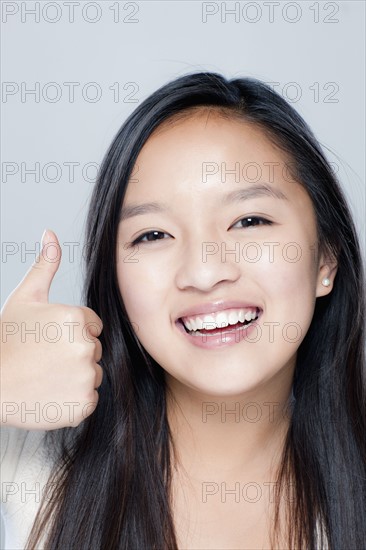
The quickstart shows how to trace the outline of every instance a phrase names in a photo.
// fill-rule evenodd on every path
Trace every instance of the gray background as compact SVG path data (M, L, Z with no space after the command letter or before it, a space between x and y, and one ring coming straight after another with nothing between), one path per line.
M2 171L1 204L2 269L1 304L18 283L32 262L44 228L49 227L57 233L64 250L62 264L51 289L50 301L78 304L80 298L82 237L88 201L93 185L94 165L100 162L113 136L131 111L156 88L176 77L201 70L217 71L227 77L252 76L268 82L277 82L276 88L305 118L326 150L340 177L354 214L364 250L365 246L365 5L363 1L331 2L170 2L80 2L75 7L73 23L69 8L62 2L39 2L39 21L28 11L35 8L35 2L2 2L2 71L3 91L15 91L2 96ZM34 167L39 162L40 181L25 171ZM71 102L67 82L79 83ZM77 163L73 182L66 163ZM24 92L37 86L39 97ZM98 101L94 101L96 89L102 94ZM75 243L75 256L71 254L72 246L64 243ZM224 12L232 9L239 8L235 15Z
M64 2L40 2L40 21L21 7L34 8L35 2L3 2L3 21L5 4L18 6L19 11L2 24L2 86L18 86L19 91L13 95L3 95L2 185L1 208L2 251L14 252L2 255L1 303L20 280L36 255L31 252L38 246L44 227L55 230L64 249L63 260L51 289L50 300L74 304L80 299L80 269L83 227L95 169L120 125L137 104L159 86L176 77L193 71L206 70L218 71L228 77L248 75L279 84L275 86L308 121L339 173L356 218L363 244L365 232L365 176L364 152L365 91L364 2L279 2L239 2L239 14L225 14L220 2L120 2L119 22L114 22L116 2L81 2L75 7L73 23ZM39 162L40 181L25 171ZM74 101L70 102L70 86L64 82L80 83L74 89ZM205 9L219 10L203 22ZM24 92L37 86L40 90L39 97ZM69 163L76 163L73 182ZM100 101L93 102L97 88L101 94ZM235 2L226 2L226 10L233 9ZM274 10L271 22L270 4Z

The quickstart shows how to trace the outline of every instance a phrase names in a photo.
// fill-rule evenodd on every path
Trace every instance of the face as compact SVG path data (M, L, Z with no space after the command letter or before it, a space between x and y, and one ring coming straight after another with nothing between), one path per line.
M292 179L287 168L285 156L268 140L260 129L243 121L225 119L214 113L203 110L187 118L158 128L141 150L123 204L123 212L118 231L118 284L129 318L142 345L166 372L168 382L205 395L232 397L292 378L297 350L311 323L316 297L330 292L331 288L322 286L322 278L332 275L316 247L317 237L313 204L303 187Z

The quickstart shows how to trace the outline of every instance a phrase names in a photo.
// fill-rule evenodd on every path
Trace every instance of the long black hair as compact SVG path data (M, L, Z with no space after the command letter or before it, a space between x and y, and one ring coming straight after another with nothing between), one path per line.
M314 135L299 114L279 95L261 81L249 78L226 79L217 73L202 72L179 77L158 89L140 104L119 130L103 160L91 200L86 230L86 268L84 302L101 317L104 327L102 334L104 379L99 391L99 403L94 413L75 428L66 428L48 433L47 437L58 443L59 454L51 479L55 481L53 497L43 501L27 546L34 549L44 535L48 549L177 549L171 505L171 470L174 448L166 413L167 392L163 370L142 347L127 315L119 289L116 270L117 258L116 242L121 205L140 150L153 131L162 123L173 117L188 116L203 107L210 107L225 116L239 118L260 128L290 159L294 179L305 188L312 201L316 217L319 250L336 260L338 269L331 294L317 299L311 325L299 348L293 382L294 403L283 452L277 487L278 497L290 481L295 495L288 507L290 548L315 548L319 542L315 535L319 518L330 548L360 549L366 547L366 407L364 333L365 293L363 267L357 235L347 203L331 167ZM277 514L274 531L279 527Z

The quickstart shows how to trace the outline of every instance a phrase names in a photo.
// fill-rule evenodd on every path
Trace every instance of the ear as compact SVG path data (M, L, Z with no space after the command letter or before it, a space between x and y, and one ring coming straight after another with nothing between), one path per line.
M335 257L330 255L326 255L322 253L319 258L317 278L316 291L316 297L320 297L328 295L333 289L334 281L337 271L338 265ZM329 279L329 286L323 284L324 279Z

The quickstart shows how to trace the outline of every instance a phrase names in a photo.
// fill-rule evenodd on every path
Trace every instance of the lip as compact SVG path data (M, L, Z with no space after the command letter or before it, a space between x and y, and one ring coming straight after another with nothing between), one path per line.
M245 302L236 300L232 301L218 300L217 301L198 304L189 308L183 310L179 312L175 320L176 322L184 317L191 317L196 316L201 314L205 314L214 313L229 309L248 308L257 308L262 311L261 307L253 302Z
M246 340L253 343L253 342L257 341L257 334L252 337L253 333L258 327L261 331L261 325L263 310L260 308L259 314L256 320L246 327L234 330L229 326L215 334L208 334L194 335L187 333L179 317L175 323L176 328L185 339L188 342L194 346L202 349L217 350L225 350L228 346L232 346ZM242 305L238 307L251 307ZM231 306L232 308L239 306ZM221 310L226 308L221 308Z

